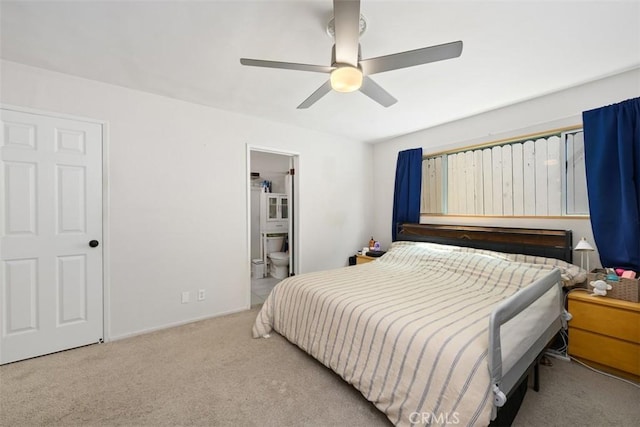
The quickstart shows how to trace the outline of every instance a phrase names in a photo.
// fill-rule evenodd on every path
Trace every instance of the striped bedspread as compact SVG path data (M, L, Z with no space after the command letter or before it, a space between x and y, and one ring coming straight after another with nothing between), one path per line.
M253 337L261 337L275 330L352 384L396 425L489 425L493 397L487 364L489 315L496 304L551 271L553 265L518 262L487 251L415 242L396 242L386 254L374 262L334 270L304 274L285 279L275 287L258 314L253 330Z

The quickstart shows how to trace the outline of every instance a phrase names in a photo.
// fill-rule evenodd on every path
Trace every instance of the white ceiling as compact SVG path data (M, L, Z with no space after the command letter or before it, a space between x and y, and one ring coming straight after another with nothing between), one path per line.
M306 111L295 108L328 78L323 74L240 66L240 57L329 65L332 42L324 30L332 14L332 0L286 1L161 1L12 2L1 0L1 58L214 107L372 142L415 131L514 103L640 66L640 1L428 1L362 0L362 12L369 25L361 40L363 59L459 40L465 44L460 58L374 75L373 79L399 100L391 108L383 108L359 92L344 94L331 92Z

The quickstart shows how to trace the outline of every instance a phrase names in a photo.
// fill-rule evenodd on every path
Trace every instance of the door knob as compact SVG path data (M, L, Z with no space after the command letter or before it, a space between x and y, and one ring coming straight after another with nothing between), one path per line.
M89 243L89 246L93 248L98 246L99 245L99 241L95 240L91 240Z

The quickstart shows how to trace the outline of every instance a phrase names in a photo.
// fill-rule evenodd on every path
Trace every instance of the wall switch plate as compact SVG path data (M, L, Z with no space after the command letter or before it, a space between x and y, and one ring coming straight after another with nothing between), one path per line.
M200 289L198 292L198 301L202 301L205 300L206 295L205 293L205 289Z
M182 304L188 303L190 299L190 292L188 291L184 291L186 292L182 292L182 296L181 300Z

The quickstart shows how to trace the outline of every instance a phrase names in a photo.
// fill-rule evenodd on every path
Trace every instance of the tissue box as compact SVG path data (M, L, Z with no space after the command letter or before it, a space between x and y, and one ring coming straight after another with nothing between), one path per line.
M612 286L612 289L607 291L606 297L608 297L633 302L640 302L640 279L631 279L619 277L619 281L614 281L606 280L606 271L603 269L595 269L587 274L587 288L592 289L588 284L589 282L597 280L603 280Z

